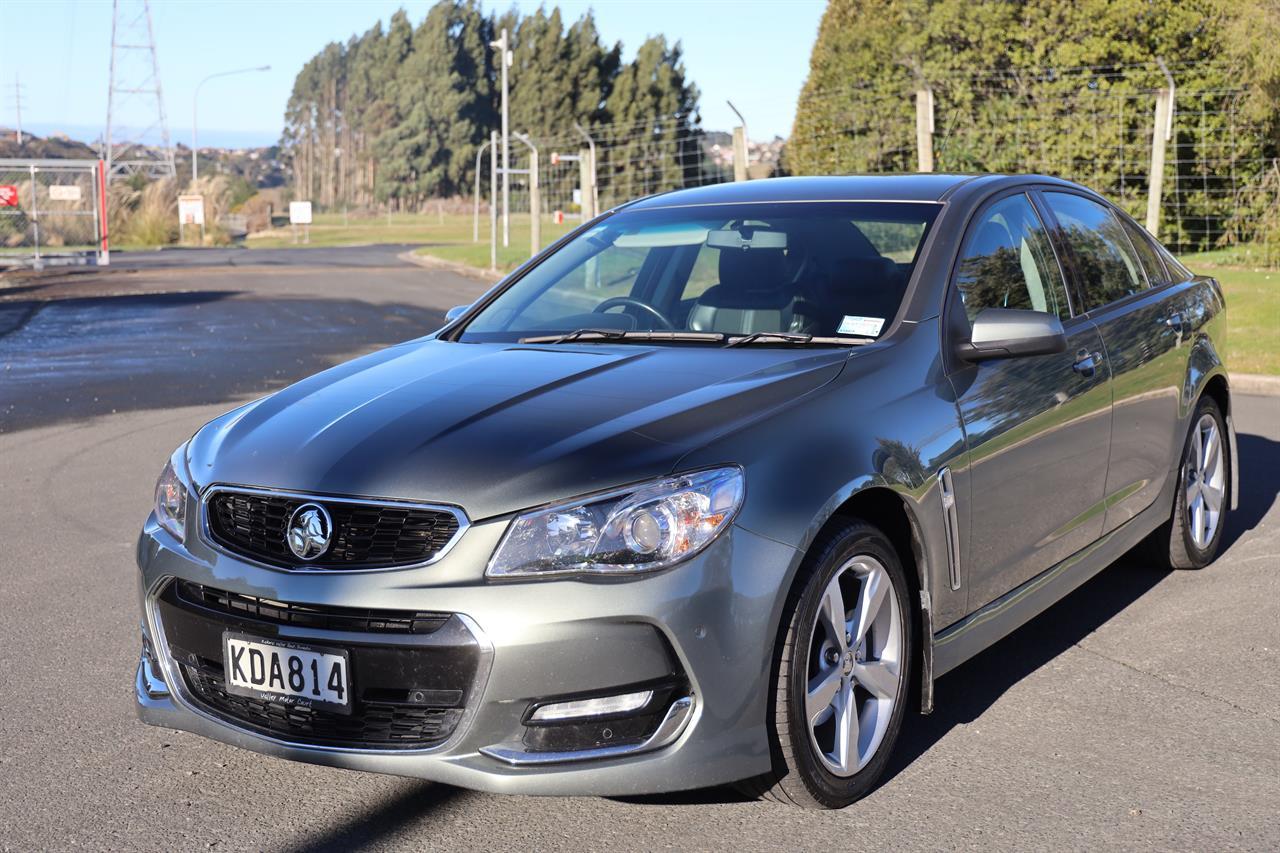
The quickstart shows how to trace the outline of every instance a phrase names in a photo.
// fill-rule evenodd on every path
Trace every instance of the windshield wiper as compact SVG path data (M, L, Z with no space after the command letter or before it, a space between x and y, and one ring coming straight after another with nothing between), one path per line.
M659 331L632 331L584 328L558 335L551 335L520 338L519 344L535 344L539 343L556 344L577 341L585 342L598 341L614 342L619 341L664 341L710 343L722 343L727 340L727 334L711 332Z
M807 343L816 343L828 346L857 346L872 342L875 338L833 338L821 337L793 332L754 332L740 337L732 337L723 345L727 347L738 347L751 345L751 343L793 343L798 346L803 346Z

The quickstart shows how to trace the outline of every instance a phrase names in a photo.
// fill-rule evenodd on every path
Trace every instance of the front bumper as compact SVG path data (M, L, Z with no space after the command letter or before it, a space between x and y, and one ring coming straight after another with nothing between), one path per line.
M735 526L696 558L667 572L629 580L559 580L493 583L483 580L482 570L506 523L476 523L442 562L421 568L363 573L292 573L252 565L208 548L197 539L184 546L150 520L137 546L145 643L136 683L138 713L144 722L194 733L247 749L304 762L419 778L492 792L567 795L622 795L661 792L721 784L766 772L771 764L765 726L773 641L785 590L799 557L794 549ZM474 634L482 654L460 722L444 742L422 749L355 748L325 745L263 733L214 714L193 694L169 648L159 598L175 579L248 596L317 606L430 611L453 614ZM532 701L596 693L671 678L674 670L683 686L657 727L644 741L563 752L531 752L523 745L524 719ZM342 636L302 630L292 638L333 646Z

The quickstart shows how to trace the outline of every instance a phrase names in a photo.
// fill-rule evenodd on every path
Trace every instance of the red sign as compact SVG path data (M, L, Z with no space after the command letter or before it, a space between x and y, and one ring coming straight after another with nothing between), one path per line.
M0 185L0 206L18 206L18 187L14 185Z
M563 211L559 210L555 210L553 215L555 224L563 224L564 220L564 216Z

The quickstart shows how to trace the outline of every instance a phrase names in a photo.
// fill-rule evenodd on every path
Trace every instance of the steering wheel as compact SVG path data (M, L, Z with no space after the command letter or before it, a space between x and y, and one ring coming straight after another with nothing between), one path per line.
M604 300L593 309L592 313L604 313L612 308L621 306L638 308L649 315L660 324L662 330L671 331L675 329L674 325L661 311L649 304L634 298L623 296L618 296Z

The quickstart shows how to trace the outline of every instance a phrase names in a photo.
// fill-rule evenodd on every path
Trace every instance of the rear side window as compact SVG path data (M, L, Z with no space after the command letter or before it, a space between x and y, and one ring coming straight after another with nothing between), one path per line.
M1131 241L1147 274L1151 286L1158 286L1167 283L1169 279L1164 267L1160 260L1145 231L1141 228L1127 221L1123 221L1123 226Z
M1081 281L1086 310L1091 310L1145 289L1148 285L1141 264L1118 218L1106 207L1077 195L1045 191L1044 196L1060 225L1062 241L1070 246Z
M1014 195L996 202L979 216L967 239L957 271L957 286L971 322L984 308L1008 308L1044 311L1065 320L1070 314L1062 273L1052 249L1046 230L1026 195Z

